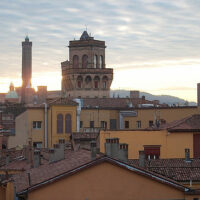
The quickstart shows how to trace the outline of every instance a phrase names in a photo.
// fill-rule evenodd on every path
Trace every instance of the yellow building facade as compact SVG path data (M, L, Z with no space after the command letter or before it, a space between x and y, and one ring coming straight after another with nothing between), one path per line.
M10 136L8 140L8 148L19 146L27 145L30 140L34 147L45 147L45 141L46 143L46 147L53 147L54 144L58 143L59 139L65 139L67 142L72 132L76 132L76 112L77 104L71 101L67 103L56 103L48 104L46 109L46 118L45 115L45 106L39 107L28 107L27 110L16 118L16 132L15 136ZM45 137L45 132L46 134L46 140Z
M161 123L167 123L187 117L191 115L200 113L199 107L194 106L192 107L165 107L137 108L117 109L111 108L113 109L106 108L108 109L98 108L84 108L81 110L80 119L82 126L81 128L104 128L116 130L117 129L143 129L151 126L152 123L155 124L155 121L159 121ZM90 126L93 125L93 127Z
M100 152L105 153L105 146L106 138L119 138L119 142L122 143L126 143L129 145L128 148L128 158L131 159L138 159L139 157L139 151L144 151L145 147L148 151L148 149L154 149L151 151L160 151L159 152L159 158L163 159L174 158L184 158L185 156L185 149L190 149L190 156L193 157L194 151L193 146L194 148L194 134L200 134L200 131L199 133L187 132L179 132L175 133L175 132L171 133L166 130L156 130L158 131L152 130L154 131L148 130L125 130L113 131L109 130L107 131L101 131L100 134ZM157 152L154 154L156 155L158 153Z

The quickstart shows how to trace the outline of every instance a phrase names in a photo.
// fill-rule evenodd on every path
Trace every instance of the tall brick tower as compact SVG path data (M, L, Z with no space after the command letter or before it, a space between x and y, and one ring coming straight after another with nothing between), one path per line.
M32 69L32 42L30 42L28 36L26 36L25 41L22 42L22 86L21 101L24 102L25 100L26 87L27 88L31 88Z
M79 98L93 98L97 97L100 98L104 98L109 97L110 89L111 84L113 79L113 69L109 68L106 68L105 59L105 41L94 40L94 38L88 35L87 31L84 31L81 36L79 40L74 40L69 42L69 61L61 62L62 74L62 92L66 97Z

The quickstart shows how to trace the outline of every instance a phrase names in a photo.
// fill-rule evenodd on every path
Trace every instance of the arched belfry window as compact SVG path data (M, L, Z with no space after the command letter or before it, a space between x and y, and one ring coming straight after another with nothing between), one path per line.
M106 76L104 76L102 80L102 85L103 89L106 89L108 84L108 77Z
M72 133L72 126L71 115L70 114L66 114L65 117L65 133Z
M88 56L87 55L83 55L82 60L82 68L87 68L88 66Z
M62 114L58 114L57 117L57 133L63 133L63 115Z
M77 88L80 88L78 89L82 88L83 80L82 76L78 76L77 81Z
M96 54L94 57L94 68L98 68L98 58Z
M79 66L79 57L76 55L74 55L73 58L73 68L78 68Z
M94 88L97 89L99 88L100 78L97 76L95 76L94 81Z
M103 68L103 56L101 54L100 58L100 61L99 62L100 68Z
M85 79L85 88L90 89L92 88L92 80L91 76L87 76Z

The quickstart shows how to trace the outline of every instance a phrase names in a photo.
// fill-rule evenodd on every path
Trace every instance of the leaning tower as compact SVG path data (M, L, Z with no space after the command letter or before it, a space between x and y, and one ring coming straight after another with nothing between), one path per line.
M92 37L88 35L87 31L84 31L81 36L79 40L74 40L69 42L69 61L61 62L62 74L62 92L66 97L79 98L105 98L109 97L110 93L110 88L113 78L113 69L109 68L106 68L105 59L105 41L96 40Z

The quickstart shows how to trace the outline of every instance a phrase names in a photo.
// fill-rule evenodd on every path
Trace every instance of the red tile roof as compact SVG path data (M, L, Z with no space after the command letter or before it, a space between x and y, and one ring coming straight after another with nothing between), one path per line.
M185 161L185 159L157 159L155 160L149 160L151 161L146 160L145 162L145 166L144 168L148 170L161 175L169 178L179 182L187 182L191 180L194 181L200 181L200 160L198 159L192 159L191 162ZM133 160L129 160L129 164L133 165L134 166L138 166L139 164L139 160L135 159Z
M84 98L83 101L83 107L86 108L94 108L98 107L99 108L130 108L131 106L136 107L139 105L137 104L154 104L153 101L145 100L141 98Z
M170 123L165 124L160 127L162 129L166 129L170 132L187 131L200 131L200 115L198 114L196 114L182 119L181 120L177 120Z

